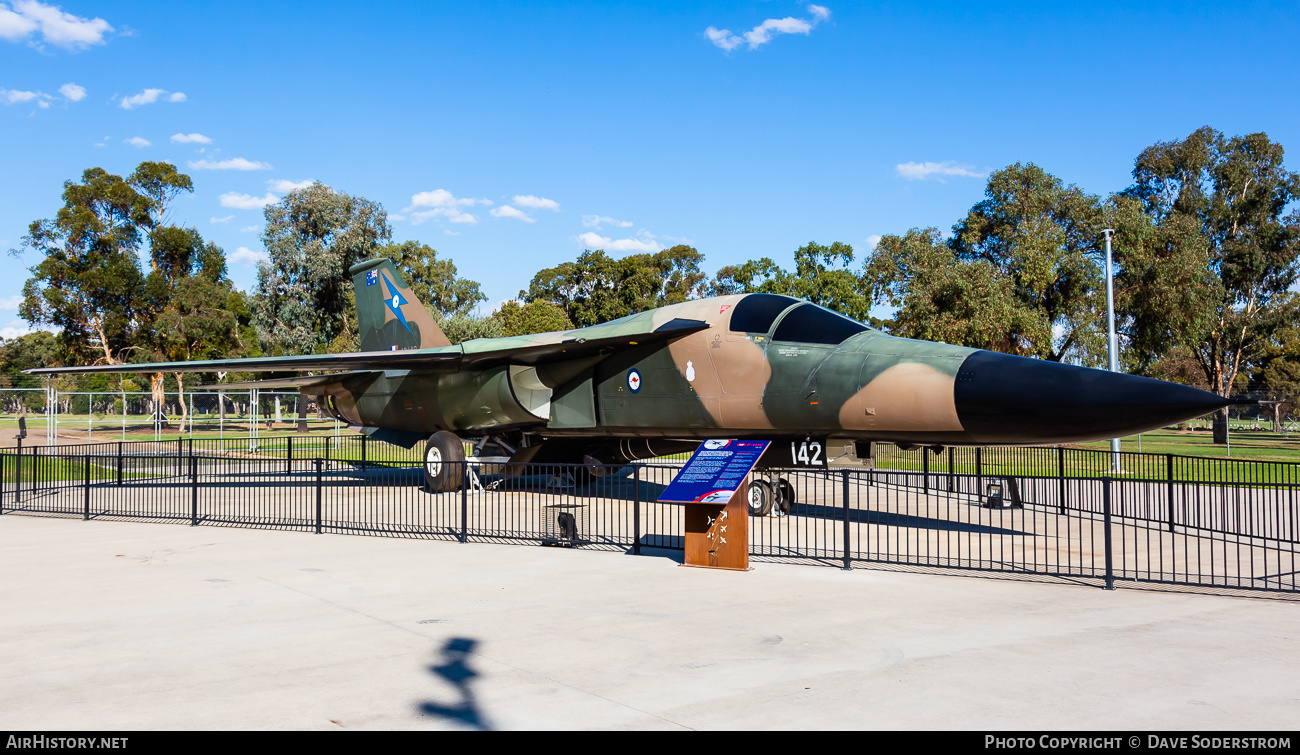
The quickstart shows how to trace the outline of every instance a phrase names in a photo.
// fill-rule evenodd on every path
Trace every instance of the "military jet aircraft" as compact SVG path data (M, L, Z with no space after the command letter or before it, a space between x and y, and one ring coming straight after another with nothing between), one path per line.
M207 389L290 387L318 400L329 414L379 439L411 448L424 441L425 479L435 492L458 488L464 471L464 441L492 442L515 462L580 463L594 473L631 461L694 449L705 438L742 438L774 440L761 465L824 467L832 445L850 454L876 440L909 446L1044 444L1121 437L1199 416L1232 403L1214 394L1167 382L945 344L894 337L818 305L781 295L750 293L697 300L650 310L591 327L526 336L472 340L452 346L388 259L372 259L351 267L363 352L164 363L41 368L30 373L266 371L326 373L211 386ZM753 486L757 513L766 512L778 486L761 481Z

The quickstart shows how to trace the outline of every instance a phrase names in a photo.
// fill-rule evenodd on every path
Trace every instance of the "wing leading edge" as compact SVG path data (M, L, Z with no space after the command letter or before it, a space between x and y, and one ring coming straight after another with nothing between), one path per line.
M533 365L595 355L629 347L672 340L710 327L709 323L699 320L677 318L653 328L637 328L622 320L581 329L528 336L471 340L455 346L422 349L195 361L38 368L26 370L25 374L46 375L94 373L201 372L286 372L348 369L355 370L385 370L445 368L479 368L508 363Z

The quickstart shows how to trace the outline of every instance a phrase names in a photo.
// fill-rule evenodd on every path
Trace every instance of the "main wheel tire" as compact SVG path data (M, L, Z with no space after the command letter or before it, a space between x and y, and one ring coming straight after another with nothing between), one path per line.
M759 517L766 516L771 510L773 499L772 487L766 481L756 479L750 481L748 488L748 508L750 516Z
M460 488L465 474L465 458L463 441L455 434L447 431L439 431L429 438L426 444L424 459L424 478L426 486L431 492L449 492Z
M793 505L797 502L795 490L790 482L785 478L779 478L776 484L774 500L774 508L778 515L783 516L787 515L790 511Z

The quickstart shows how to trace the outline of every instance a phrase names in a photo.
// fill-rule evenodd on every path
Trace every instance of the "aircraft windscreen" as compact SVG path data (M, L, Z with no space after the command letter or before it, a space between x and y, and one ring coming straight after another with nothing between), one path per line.
M766 333L780 313L799 301L790 297L772 294L756 293L744 297L733 309L730 322L730 330L737 332L756 333Z
M858 333L868 330L867 326L834 312L812 304L804 304L790 312L781 322L773 336L774 341L794 341L835 345Z

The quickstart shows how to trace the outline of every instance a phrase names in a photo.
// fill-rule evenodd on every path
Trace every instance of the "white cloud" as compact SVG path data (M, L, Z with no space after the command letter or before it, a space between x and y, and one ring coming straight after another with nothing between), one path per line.
M5 105L18 104L49 97L42 92L19 90L9 90L0 88L0 100L3 100Z
M296 182L284 179L278 180L269 180L267 183L269 188L273 191L277 191L282 193L286 193L306 188L314 184L316 182L310 179Z
M47 5L35 0L15 0L8 6L0 2L0 38L12 41L22 41L38 31L43 41L68 49L84 49L92 45L104 43L104 35L115 30L108 22L101 18L88 19L64 12L57 6Z
M241 246L228 258L231 263L240 264L250 264L255 265L260 262L265 262L269 260L268 255L262 251L254 251L242 246Z
M22 320L12 320L4 327L0 329L0 338L7 340L17 338L34 332L38 330ZM61 332L62 328L56 326L54 327L46 326L41 329L56 333Z
M559 204L553 200L529 195L515 195L513 198L514 203L519 206L531 209L546 209L554 211L559 211Z
M126 143L137 148L152 146L152 143L146 139L137 136L125 140Z
M239 229L240 233L255 232L259 230L259 226L253 225L251 226L246 226Z
M23 301L25 296L18 294L0 299L0 311L11 310L17 310Z
M705 34L715 46L719 47L725 51L730 52L740 46L744 43L743 39L733 34L728 29L720 29L710 26L705 30Z
M798 34L809 35L813 28L830 17L830 10L823 6L809 4L808 8L812 16L811 20L788 17L779 19L770 18L741 35L737 35L726 29L721 29L711 26L705 30L705 36L716 46L729 53L744 44L748 44L748 49L753 50L769 42L776 36L783 34Z
M221 218L213 217L210 219L210 223L215 224L221 224L228 223L234 219L235 215L231 215Z
M648 234L642 231L639 238L612 239L593 232L580 234L577 238L586 249L601 249L608 252L623 252L627 251L640 252L656 252L664 248Z
M278 197L269 193L262 197L232 192L220 195L219 199L221 206L230 208L247 210L260 209L279 201Z
M981 178L987 176L987 172L976 172L971 165L962 165L952 161L941 162L943 163L929 162L922 163L910 162L896 165L896 175L911 180L923 180L934 177L942 182L942 176L955 176Z
M68 100L72 102L80 101L86 97L86 88L70 82L63 85L59 88L59 92Z
M510 205L504 205L493 209L489 212L492 216L500 218L511 218L523 221L529 223L536 223L535 219L518 209Z
M866 237L866 242L868 250L874 250L877 246L882 238L881 234L873 234Z
M444 189L422 192L412 195L411 204L401 212L410 213L412 224L418 225L429 219L445 218L454 223L478 223L477 217L463 211L461 207L471 207L476 204L491 205L491 201L486 199L464 198L456 197Z
M241 157L216 162L205 159L197 161L188 161L189 168L196 170L238 170L242 171L255 170L269 170L273 168L270 164L258 161L250 161Z
M768 19L758 26L743 35L751 50L769 42L775 36L781 34L809 34L813 27L813 23L792 17L788 17L781 19Z
M606 216L592 215L582 215L582 225L586 227L598 229L603 225L609 225L624 228L633 226L633 222L629 221L621 220Z
M211 144L213 139L200 133L192 133L188 134L178 133L171 136L170 141L178 143L190 143Z
M12 41L20 41L26 37L39 26L35 21L0 4L0 38Z
M133 109L140 106L157 102L166 95L165 100L171 102L184 102L187 98L185 94L180 92L170 93L166 90L155 88L148 88L137 94L122 98L119 105L124 109Z

